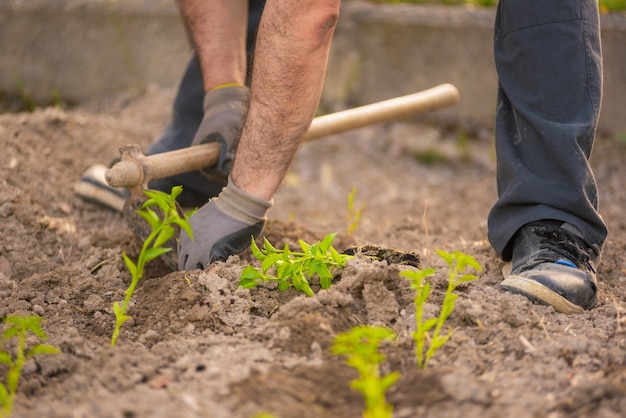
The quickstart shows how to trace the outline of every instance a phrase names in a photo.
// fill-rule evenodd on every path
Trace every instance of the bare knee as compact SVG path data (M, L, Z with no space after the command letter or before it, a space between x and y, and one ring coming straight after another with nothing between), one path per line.
M319 31L321 35L324 35L330 31L334 30L339 18L339 6L342 1L336 0L319 0L314 2L314 7L316 8L317 18L317 23L319 26Z
M313 32L316 33L319 40L324 40L333 32L339 18L340 2L339 0L314 0L311 6L313 9L309 15L314 26Z
M340 6L340 0L268 0L265 7L264 18L268 20L270 25L290 38L300 39L305 42L310 42L313 48L330 41L339 16Z

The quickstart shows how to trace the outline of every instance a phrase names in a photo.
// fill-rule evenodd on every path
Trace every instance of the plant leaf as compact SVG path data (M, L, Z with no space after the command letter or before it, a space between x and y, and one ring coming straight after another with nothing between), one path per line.
M307 296L312 297L314 294L307 280L303 278L300 283L300 291L304 292Z
M282 251L282 258L287 262L291 262L292 257L293 255L287 243L285 243L285 244Z
M11 356L8 352L4 351L0 351L0 363L3 363L9 365L10 367L13 365L13 361Z
M245 279L240 279L238 283L238 286L246 289L250 289L255 288L258 284L256 280L252 279L247 279L243 278Z
M458 299L458 295L450 293L449 295L448 293L444 299L444 302L441 309L441 313L440 315L444 320L447 319L452 312L454 308L454 302Z
M161 220L157 214L152 210L148 208L142 210L138 210L137 212L141 217L147 221L152 230L156 230L161 223Z
M264 249L265 249L267 253L275 253L279 251L277 250L264 236Z
M113 304L113 311L117 319L124 315L125 312L123 312L122 307L122 306L118 301L114 301Z
M452 329L451 331L450 329L449 333L444 336L440 336L432 341L431 343L432 349L433 352L438 349L442 346L449 340L453 333Z
M311 245L300 239L298 241L300 247L305 254L311 254Z
M336 236L336 233L332 233L330 234L329 234L320 242L319 247L322 253L326 253L331 246Z
M288 289L293 285L286 280L279 280L278 283L278 287L280 291L284 291Z
M176 231L172 226L168 225L164 225L161 231L158 235L153 245L154 248L159 247L160 247L171 239L174 235Z
M6 329L3 334L3 338L4 340L8 340L12 338L17 335L18 335L19 331L20 330L14 327L10 327Z
M464 283L477 280L478 278L476 275L472 274L467 274L462 276L458 279L458 283Z
M332 280L332 275L329 270L327 266L321 261L312 262L309 268L309 271L313 270L314 273L318 274L320 280L320 284L323 289L327 289L330 287Z
M260 272L256 268L252 266L246 266L243 270L240 276L240 280L239 281L238 286L249 289L256 287L258 283L262 276Z
M280 254L272 254L268 256L267 257L262 263L262 267L261 267L263 272L267 272L268 271L270 267L274 266L279 260L282 260L282 254L278 253Z
M251 242L251 251L253 255L256 259L261 261L265 259L266 255L260 250L255 241L254 237L252 237Z
M6 407L9 395L5 386L3 385L5 384L0 383L0 406L1 404L3 408ZM0 416L4 416L2 415L0 415Z
M122 255L124 261L127 268L131 274L132 277L135 277L137 273L137 267L133 262L126 254L127 253L123 252Z
M280 279L285 280L298 274L296 268L295 264L288 262L284 262L280 264L276 264L276 276Z
M159 257L160 256L168 252L172 251L172 248L166 247L161 247L157 248L150 248L145 251L144 256L145 261L148 262Z
M171 192L170 194L173 200L174 200L182 193L183 189L182 185L172 186Z
M28 330L30 331L42 340L46 341L47 337L47 336L41 325L41 321L36 321L38 322L30 322L28 325ZM33 318L42 319L39 317L33 316Z
M261 272L256 268L253 266L246 266L242 271L240 275L240 279L260 279L262 276Z
M423 322L421 329L424 333L425 333L432 329L437 323L437 318L432 318Z
M144 194L145 194L151 198L145 202L141 207L145 209L151 206L155 205L159 207L165 215L171 211L176 211L174 201L167 193L157 190L144 190Z
M193 231L190 224L187 219L184 219L178 218L173 220L172 219L171 223L178 225L181 229L187 233L192 241L194 240L194 236Z
M27 352L26 358L31 358L37 355L42 355L57 354L61 351L58 348L51 345L45 344L38 344L34 346Z
M329 289L332 283L332 276L331 278L325 277L320 277L320 285L322 289Z
M11 368L7 373L6 382L9 393L15 393L19 382L20 376L20 371L15 368Z
M440 257L450 266L452 265L454 261L454 257L453 254L449 253L437 248L435 250Z
M380 385L383 392L387 390L400 376L399 372L395 371L394 371L382 377Z
M331 256L333 260L338 267L345 267L346 265L347 260L351 259L354 257L346 254L340 254L335 248L331 247L329 249Z
M123 315L116 317L116 323L120 328L127 320L131 319L131 316L127 315Z

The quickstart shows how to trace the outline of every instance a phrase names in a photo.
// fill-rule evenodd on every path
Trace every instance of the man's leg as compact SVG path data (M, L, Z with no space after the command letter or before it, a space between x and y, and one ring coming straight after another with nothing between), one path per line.
M599 214L596 183L588 161L592 148L601 103L602 74L597 0L501 0L498 7L494 45L499 87L496 121L497 180L499 198L489 214L489 238L493 247L504 260L513 260L513 276L522 277L521 282L536 282L576 304L589 309L595 302L595 266L607 234L607 228ZM556 304L531 290L507 286L516 279L506 279L502 286L545 303ZM556 255L551 243L556 239L573 245L562 257ZM570 296L564 286L575 290ZM541 225L531 225L537 221L548 221ZM538 276L533 273L537 269L542 270ZM574 270L581 270L586 274L579 274Z
M281 183L305 137L317 109L321 95L331 41L339 13L340 0L268 0L261 23L252 78L250 103L231 176L237 186L251 194L264 199L270 199Z
M248 248L252 236L256 237L261 233L272 198L292 163L304 139L317 109L322 90L331 40L339 13L340 0L268 0L261 20L252 75L249 107L228 185L218 196L210 201L191 217L190 222L194 236L193 240L183 231L179 237L179 269L203 268L215 261L225 259Z
M153 142L145 155L150 155L190 147L203 117L203 103L205 92L202 72L198 58L195 53L189 62L179 86L173 106L172 121L162 133ZM174 185L183 185L183 192L178 199L179 203L184 207L198 207L203 205L212 197L216 196L226 184L226 180L209 180L199 172L191 172L151 182L150 188L169 192ZM247 60L247 68L251 68L255 48L256 36L263 9L265 4L265 0L249 0L248 26L246 42ZM246 78L246 84L249 84L249 71Z

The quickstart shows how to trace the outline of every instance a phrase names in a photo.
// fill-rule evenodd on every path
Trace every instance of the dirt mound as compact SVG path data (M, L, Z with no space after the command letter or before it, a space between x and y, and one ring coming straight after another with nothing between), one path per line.
M625 308L626 304L626 167L626 142L600 137L592 159L600 189L602 210L611 232L599 270L600 294L598 307L579 316L568 316L499 289L501 263L486 242L486 215L495 198L495 164L491 139L465 138L462 134L406 121L372 127L306 144L278 195L264 235L274 244L296 247L298 238L311 243L337 231L336 248L370 245L418 253L422 266L438 268L426 314L435 315L442 301L447 277L444 262L433 252L434 248L471 253L484 268L477 281L458 289L459 299L448 324L456 331L424 371L416 368L411 333L415 322L412 290L398 272L413 267L356 257L336 278L330 289L308 297L267 284L249 290L236 287L242 268L256 261L247 253L202 271L174 272L165 263L153 261L134 297L117 347L108 347L114 324L112 302L122 298L130 277L120 256L123 250L135 259L140 247L121 215L75 197L71 187L88 165L112 160L121 144L138 143L144 147L167 124L173 92L155 89L82 106L75 110L48 109L0 116L0 265L1 316L17 313L42 315L50 343L60 348L62 354L32 359L26 366L20 384L15 417L251 417L265 411L280 417L360 417L363 397L348 386L357 373L328 351L334 335L358 324L383 324L397 331L398 341L384 345L384 372L399 371L401 376L387 394L397 417L571 417L580 416L617 417L626 414ZM367 203L353 235L347 235L347 195L356 187L356 206Z

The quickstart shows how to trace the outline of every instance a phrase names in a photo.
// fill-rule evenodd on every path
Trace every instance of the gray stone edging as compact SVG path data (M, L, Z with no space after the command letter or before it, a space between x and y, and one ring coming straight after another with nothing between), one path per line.
M170 0L3 0L0 4L0 91L17 92L25 89L41 102L57 95L76 102L131 88L142 88L152 84L174 87L182 72L191 51L174 2ZM406 4L384 5L355 0L344 2L333 44L321 106L328 111L363 104L422 90L447 81L455 84L461 92L461 102L453 108L435 112L428 116L470 127L478 125L490 127L493 122L497 79L493 63L492 40L494 10L464 7L418 6ZM626 132L623 102L626 92L626 18L623 13L602 15L605 81L600 130L606 133Z

